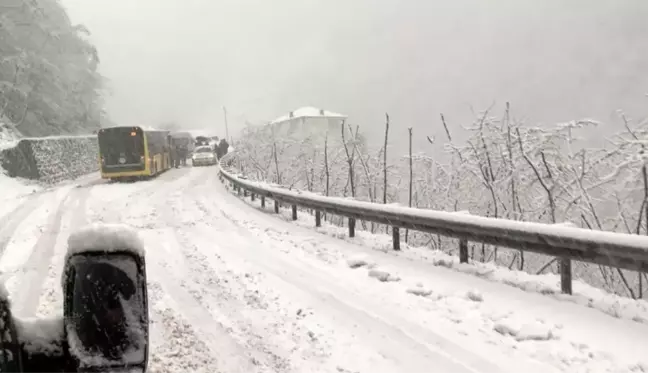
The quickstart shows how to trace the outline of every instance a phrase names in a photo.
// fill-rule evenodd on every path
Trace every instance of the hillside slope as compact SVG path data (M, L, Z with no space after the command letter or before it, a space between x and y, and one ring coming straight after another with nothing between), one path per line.
M15 126L16 130L23 136L40 136L76 133L88 133L100 126L103 105L101 95L102 79L97 70L99 60L96 48L85 38L90 34L83 25L73 25L59 0L4 0L0 17L0 114L0 118L4 117Z

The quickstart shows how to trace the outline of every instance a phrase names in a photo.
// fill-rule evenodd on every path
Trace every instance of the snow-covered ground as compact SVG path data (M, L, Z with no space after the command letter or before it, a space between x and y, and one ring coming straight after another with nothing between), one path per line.
M550 372L639 372L648 370L648 357L643 353L648 342L648 325L625 318L613 317L597 309L532 292L416 258L375 250L370 241L361 237L344 240L280 219L235 197L218 181L216 168L175 168L154 180L128 184L110 184L86 179L41 192L19 204L17 213L2 217L9 228L0 231L0 264L19 315L53 316L61 311L62 301L59 281L69 233L89 222L118 222L135 226L146 245L151 323L150 372Z
M24 180L20 180L13 178L11 178L4 174L2 169L0 167L0 216L7 214L14 208L15 208L24 202L26 197L30 194L40 190L42 188L34 183L30 183Z
M356 237L348 238L348 227L329 224L324 220L319 228L314 227L314 215L302 212L298 213L298 220L292 223L304 227L310 228L320 233L351 242L412 261L425 262L430 265L441 266L489 280L502 283L528 291L535 292L561 300L580 304L600 311L615 317L628 319L641 323L648 324L648 301L619 296L591 286L581 281L573 281L573 295L562 294L559 275L550 273L539 275L530 274L524 271L512 270L490 263L475 262L468 264L461 264L457 256L450 255L439 250L433 250L428 247L413 247L401 242L401 252L393 251L391 234L372 233L360 230L356 230ZM292 210L287 206L282 206L278 217L286 221L292 221ZM362 258L352 258L349 265L370 265ZM253 201L247 199L248 204L261 210L261 203L259 199ZM448 239L448 244L458 246L458 241Z

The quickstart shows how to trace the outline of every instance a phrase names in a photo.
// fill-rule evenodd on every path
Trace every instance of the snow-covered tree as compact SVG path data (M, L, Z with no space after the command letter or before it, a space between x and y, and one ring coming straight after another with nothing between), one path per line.
M466 126L449 125L442 114L441 121L447 135L445 140L428 138L430 150L411 154L413 207L450 211L468 211L472 214L491 217L556 224L568 223L584 228L636 234L648 234L648 122L631 120L621 113L620 118L626 129L609 140L609 145L603 148L588 148L579 135L601 124L591 119L576 120L551 126L532 126L512 118L508 103L499 115L491 109L476 116L474 122ZM362 139L362 127L345 124L342 131L296 138L277 138L267 126L247 127L238 142L238 161L247 177L333 196L343 196L381 203L385 191L388 203L409 203L410 155L405 155L398 161L385 165L385 152L403 154L402 149L390 149L387 142L376 148ZM634 297L643 297L646 277L634 272L575 262L573 266L574 277L614 292ZM556 259L536 254L472 243L470 254L473 260L488 261L533 273L558 271ZM452 240L417 232L410 232L409 243L413 245L427 245L447 251L455 251L457 247ZM457 142L449 128L464 130L462 142ZM357 228L384 231L382 227L361 223ZM446 152L446 157L438 157L439 151ZM355 191L351 191L351 177ZM384 182L385 170L388 182Z
M0 3L0 116L4 116L23 135L43 135L63 133L88 132L99 127L104 115L101 93L102 77L96 72L99 61L97 50L86 38L89 33L85 27L72 24L59 0L7 0Z

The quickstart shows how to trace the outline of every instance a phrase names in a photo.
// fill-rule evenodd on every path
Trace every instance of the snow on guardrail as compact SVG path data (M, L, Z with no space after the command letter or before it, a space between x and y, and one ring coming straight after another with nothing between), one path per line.
M337 197L329 197L314 193L296 190L289 190L280 186L247 180L243 176L228 170L229 158L235 154L231 153L221 159L220 175L223 181L227 181L236 189L262 198L262 205L265 198L275 200L275 211L278 211L278 202L292 205L293 220L297 220L297 206L314 210L316 225L319 226L321 213L324 212L347 217L350 237L355 235L355 219L393 226L393 249L400 250L399 227L460 239L460 262L468 262L468 241L478 242L539 253L561 258L561 287L563 292L571 294L571 269L570 260L575 260L648 273L648 237L644 236L584 229L562 224L545 224L484 217L461 213L412 208L390 204L386 205Z

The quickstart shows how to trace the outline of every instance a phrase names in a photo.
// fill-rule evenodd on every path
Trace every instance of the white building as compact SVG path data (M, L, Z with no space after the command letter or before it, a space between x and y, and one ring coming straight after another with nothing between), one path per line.
M328 132L332 134L340 132L340 127L343 120L346 120L347 116L345 115L313 107L302 107L278 118L270 122L268 125L274 132L274 136L287 137L295 137L299 138L317 135L323 136Z

